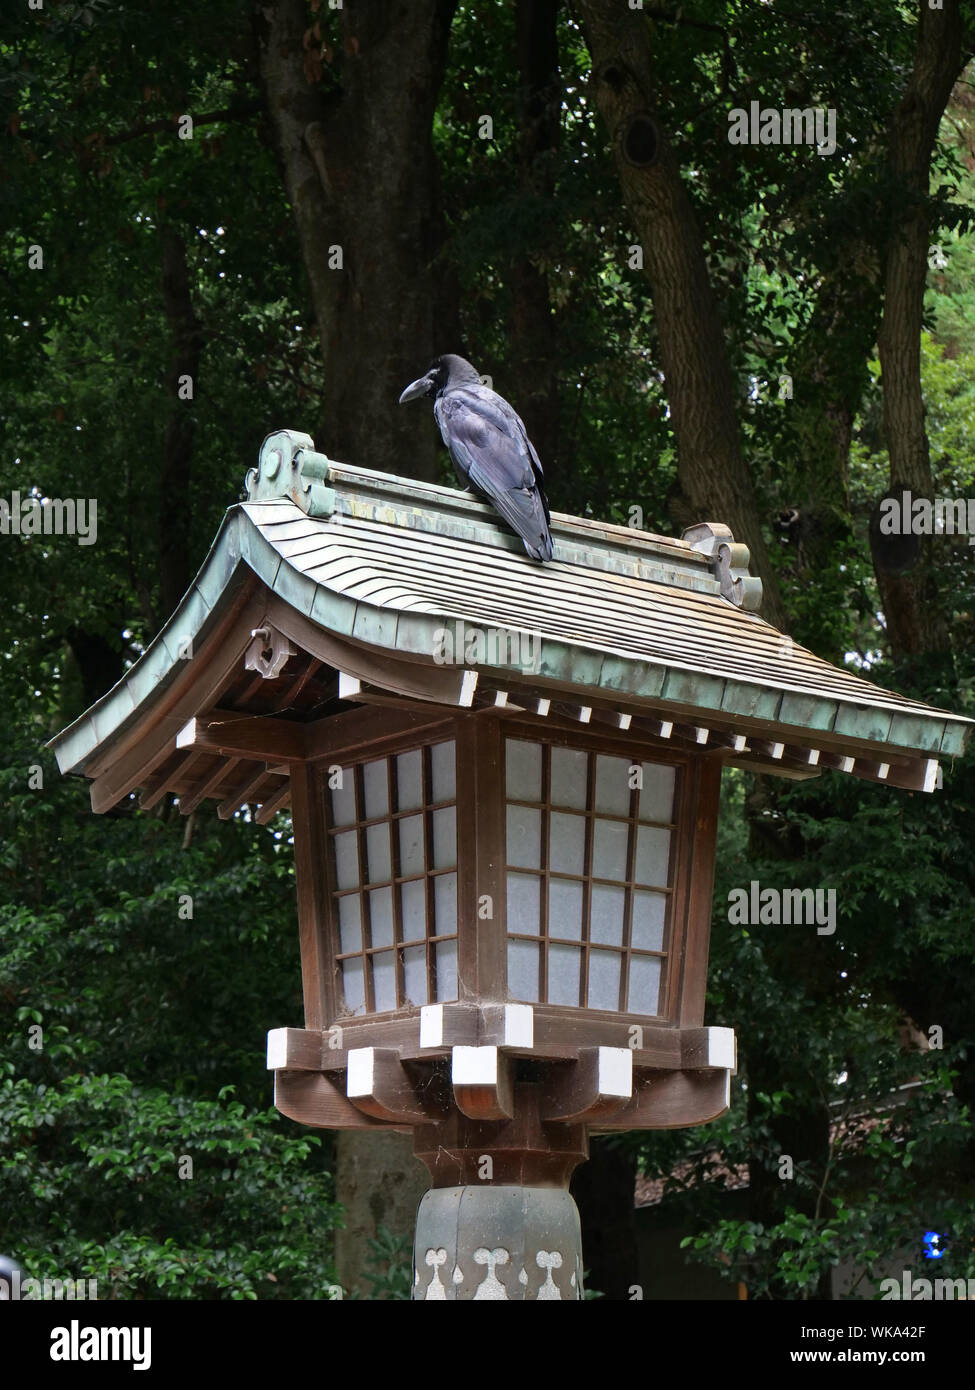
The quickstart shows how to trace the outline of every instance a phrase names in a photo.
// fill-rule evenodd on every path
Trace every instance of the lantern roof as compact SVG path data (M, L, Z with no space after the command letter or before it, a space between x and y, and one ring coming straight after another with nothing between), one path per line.
M372 702L524 712L540 719L598 724L783 775L805 778L826 767L912 789L933 790L939 758L962 752L972 721L884 689L805 650L758 616L762 582L748 573L748 552L721 523L702 523L675 539L585 518L552 514L553 563L532 562L490 507L466 492L334 462L317 453L309 436L282 430L268 437L247 480L248 500L230 507L196 580L167 624L114 688L52 741L61 770L101 779L95 809L105 809L139 786L152 797L201 789L201 768L189 778L185 724L218 708L227 718L254 715L303 726ZM241 748L224 780L208 765L209 795L223 801L242 790L247 754ZM152 730L151 755L139 755L141 736Z

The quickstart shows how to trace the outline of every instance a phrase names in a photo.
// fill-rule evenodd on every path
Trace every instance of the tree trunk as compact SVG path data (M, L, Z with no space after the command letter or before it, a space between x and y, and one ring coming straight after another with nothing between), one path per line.
M81 689L81 698L76 707L62 708L63 721L58 727L70 722L104 695L122 676L124 669L123 653L110 643L102 634L87 631L73 623L65 630L65 639L72 658L76 665Z
M881 307L881 285L876 253L852 235L832 268L824 273L811 318L794 349L795 396L788 408L786 437L796 478L796 490L788 518L783 518L794 553L794 589L799 592L815 586L822 600L814 605L799 603L794 638L828 660L842 664L847 645L845 625L849 599L849 568L855 547L850 508L848 463L855 419L869 378L868 363L873 351Z
M430 1186L429 1174L421 1162L414 1157L412 1136L395 1133L349 1131L338 1134L336 1146L336 1197L345 1209L344 1226L335 1232L336 1264L339 1281L347 1294L357 1289L361 1297L372 1297L372 1287L364 1275L370 1267L368 1241L376 1236L380 1225L409 1240L411 1249L417 1208L421 1198Z
M929 245L929 224L925 205L929 191L931 160L939 125L954 85L964 66L961 19L957 0L947 0L943 10L921 5L914 67L903 98L893 118L889 139L889 169L892 192L891 222L886 249L884 310L878 341L882 373L885 436L890 459L891 491L909 490L918 497L932 498L933 486L920 373L920 348ZM877 574L892 654L901 666L931 669L932 658L938 666L950 667L951 646L947 620L936 583L933 537L922 537L916 562L908 570L893 573L877 563Z
M722 521L732 528L735 538L750 547L753 568L764 580L763 616L781 628L788 623L761 528L752 480L740 449L733 379L718 306L711 287L700 231L674 154L653 111L654 82L651 65L650 32L647 16L613 0L579 0L578 8L592 60L593 94L610 136L624 200L642 246L644 268L650 284L666 390L678 455L678 477L689 511L701 520Z
M425 478L438 476L435 427L397 405L403 386L426 370L433 357L452 348L442 336L455 322L451 280L436 262L444 240L437 169L431 138L433 115L444 71L448 36L457 0L411 0L411 4L377 4L348 0L335 17L320 9L318 25L337 24L331 87L323 80L322 41L313 34L304 0L259 0L256 13L261 76L309 284L325 365L325 401L315 444L323 451L357 465Z
M160 488L160 606L164 618L173 613L189 587L195 568L190 549L191 504L190 497L192 455L196 424L196 398L203 339L202 329L194 311L184 241L173 228L162 229L162 293L171 346L170 369L167 380L171 406L164 440Z
M530 436L550 477L558 475L560 408L558 385L559 349L556 320L550 302L548 274L532 248L525 247L515 261L512 272L511 364L522 386L518 405ZM522 195L540 203L552 199L555 189L555 156L560 140L561 87L556 23L561 0L519 0L516 9L516 37L520 106L519 169Z

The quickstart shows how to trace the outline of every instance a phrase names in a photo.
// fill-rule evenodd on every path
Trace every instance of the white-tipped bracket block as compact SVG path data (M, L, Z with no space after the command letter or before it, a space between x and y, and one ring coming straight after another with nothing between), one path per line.
M467 708L472 707L478 682L478 672L468 669L464 669L458 701L459 706Z
M289 1031L286 1027L269 1030L267 1037L267 1069L273 1070L286 1068L288 1055L287 1036Z
M714 1026L707 1028L707 1044L708 1066L718 1068L726 1069L730 1072L737 1072L737 1055L736 1038L732 1028Z
M373 1047L350 1049L348 1056L347 1085L347 1096L353 1100L372 1095L376 1077L376 1059L377 1049Z
M563 1067L555 1068L549 1081L545 1084L542 1105L542 1116L544 1120L577 1121L599 1120L615 1113L633 1098L633 1053L630 1048L599 1047L580 1050L578 1061Z
M419 1042L421 1048L446 1048L458 1045L472 1044L478 1040L479 1015L476 1006L452 1004L434 1004L421 1006L420 1013Z
M362 684L359 679L347 673L339 671L339 681L338 698L347 700L356 698L362 691Z
M457 1046L452 1049L452 1081L453 1085L478 1086L491 1086L497 1084L501 1059L498 1046Z
M822 752L820 759L821 765L845 773L852 773L855 763L855 758L845 755Z
M726 1070L730 1073L737 1071L737 1051L735 1034L732 1028L715 1026L681 1030L681 1067L687 1069L705 1069Z
M444 1008L442 1004L422 1006L420 1012L420 1048L426 1048L442 1047L444 1035Z
M487 1044L514 1049L532 1049L534 1045L534 1010L531 1004L486 1004L481 1008L481 1028L479 1036L482 1046Z
M523 702L523 706L526 712L534 714L540 717L548 717L551 709L551 700L548 698L541 697L527 699Z
M481 1120L509 1119L513 1114L513 1084L510 1058L495 1045L485 1046L458 1045L451 1049L451 1078L455 1102L459 1110L469 1118Z
M198 741L199 731L203 725L201 721L194 717L187 722L176 734L176 748L181 749L191 747Z
M282 1070L297 1071L320 1071L322 1066L322 1034L318 1031L284 1027L268 1031L267 1039L267 1069L274 1071Z
M601 1046L596 1049L597 1055L598 1092L603 1096L628 1099L632 1095L633 1077L633 1051L629 1048L618 1048Z
M503 1045L507 1047L524 1048L532 1048L534 1044L534 1010L530 1004L506 1004L504 1008L503 1025L504 1032Z

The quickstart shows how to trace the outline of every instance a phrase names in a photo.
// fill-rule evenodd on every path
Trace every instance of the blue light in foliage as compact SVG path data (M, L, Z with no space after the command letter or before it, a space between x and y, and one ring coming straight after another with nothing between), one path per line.
M945 1252L945 1236L934 1231L926 1231L923 1239L924 1259L943 1259Z

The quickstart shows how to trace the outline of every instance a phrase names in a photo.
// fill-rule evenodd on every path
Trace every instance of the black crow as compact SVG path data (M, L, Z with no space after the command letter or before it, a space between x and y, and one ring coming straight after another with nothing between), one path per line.
M520 417L503 398L482 384L475 368L461 357L449 353L436 359L426 374L409 385L400 396L400 404L427 395L434 395L434 415L461 482L487 497L522 540L529 557L541 561L553 559L553 545L549 529L550 513L545 493L542 467Z

